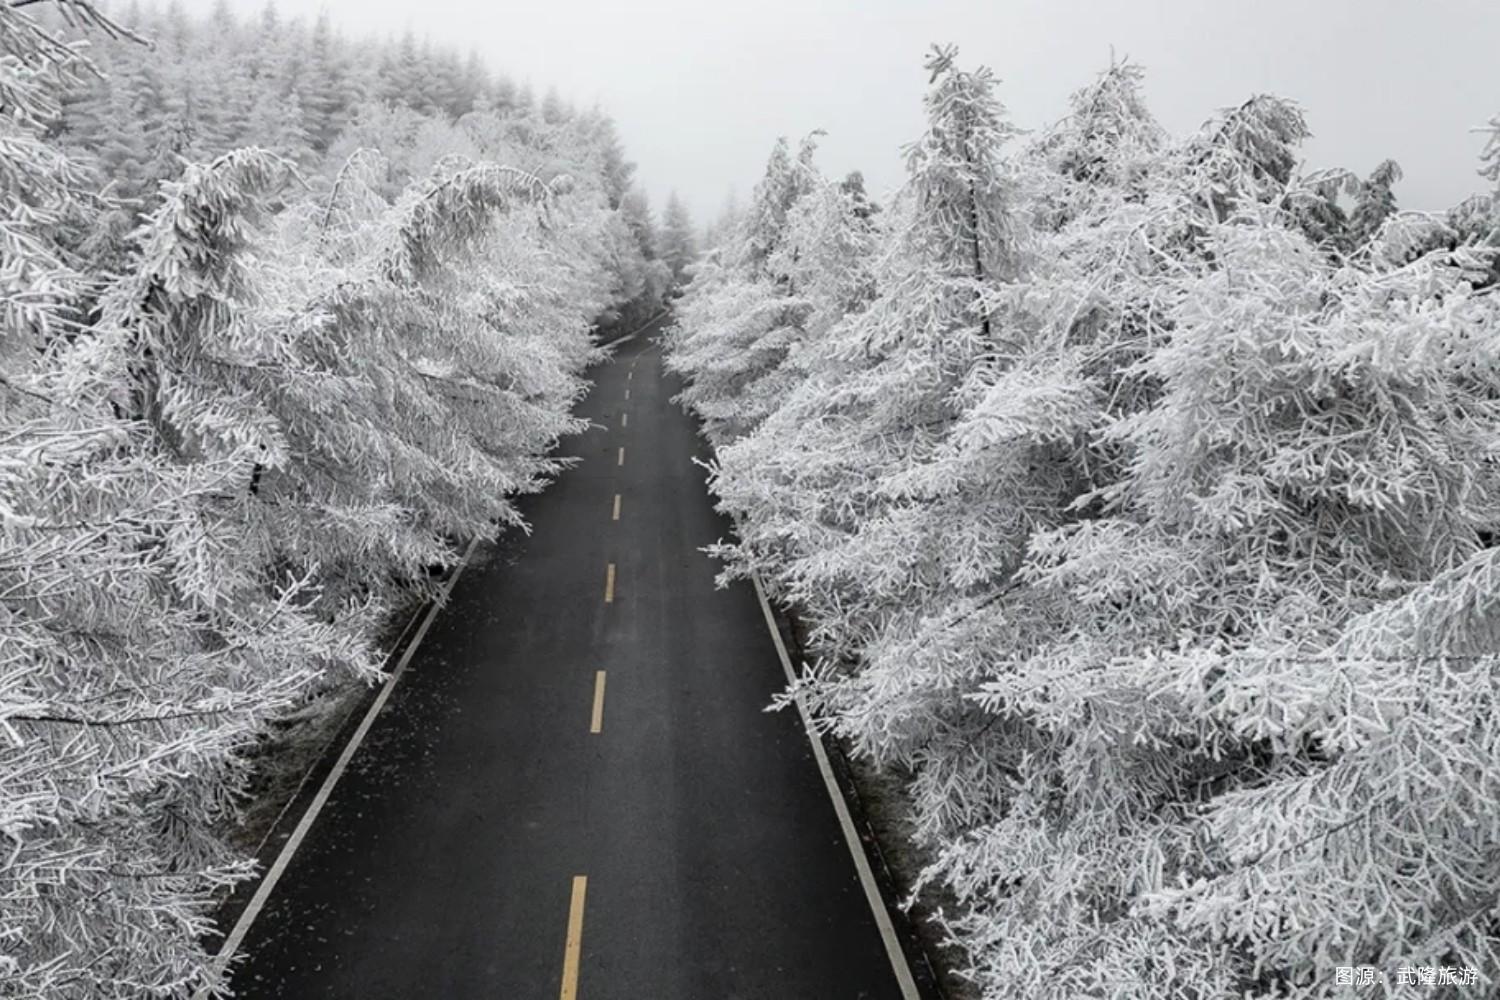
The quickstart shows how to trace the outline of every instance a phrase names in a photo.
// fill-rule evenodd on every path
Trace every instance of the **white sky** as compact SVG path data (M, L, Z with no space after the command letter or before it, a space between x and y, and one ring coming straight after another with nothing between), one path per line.
M1017 125L1035 129L1062 115L1066 97L1108 64L1111 48L1145 66L1148 105L1174 134L1193 129L1218 108L1265 90L1296 99L1306 108L1315 139L1304 149L1309 167L1344 165L1364 174L1387 155L1399 161L1407 175L1397 194L1405 208L1439 209L1487 186L1474 172L1483 140L1469 130L1500 111L1500 1L1483 0L866 0L727 2L715 0L277 0L282 14L314 16L321 7L349 34L415 32L462 48L477 47L492 68L533 84L539 97L551 86L579 104L602 103L612 114L656 208L675 187L701 222L718 213L731 187L746 197L776 136L826 129L821 164L829 176L860 168L877 195L901 183L900 145L919 135L925 78L920 63L931 41L957 42L964 65L989 64L1001 79L1000 94ZM242 7L259 8L261 0L237 0Z

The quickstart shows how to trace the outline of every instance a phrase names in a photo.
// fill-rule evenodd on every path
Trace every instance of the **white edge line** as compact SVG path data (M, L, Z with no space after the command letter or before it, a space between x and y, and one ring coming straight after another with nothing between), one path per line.
M447 600L479 541L477 535L470 543L460 562L444 585L440 598L435 600L389 678L381 689L318 791L237 921L213 962L211 981L195 991L194 1000L207 1000L246 936L332 792L393 690L424 637L430 625Z
M257 844L254 853L254 857L259 857L265 846L281 825L287 814L300 798L311 776L333 745L334 741L353 716L355 705L351 705L343 714L330 737L324 742L316 756L304 771L295 789ZM405 648L403 643L425 612L425 608L419 605L411 615L398 636L393 648Z
M794 699L828 793L836 812L845 841L855 864L866 898L874 917L904 1000L922 1000L917 988L904 952L898 939L868 859L865 854L846 802L837 784L822 741L816 730L802 697L798 694ZM758 574L752 574L751 579L788 683L795 686L796 676Z

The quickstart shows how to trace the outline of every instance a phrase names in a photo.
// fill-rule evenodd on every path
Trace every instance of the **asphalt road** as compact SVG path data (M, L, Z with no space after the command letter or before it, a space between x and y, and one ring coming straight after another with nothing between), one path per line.
M693 422L669 401L678 384L661 370L659 347L639 337L591 373L596 385L581 410L599 426L569 443L582 462L525 507L534 530L477 553L247 936L233 980L237 996L252 998L664 1000L895 1000L901 996L796 713L762 711L784 678L752 588L714 589L715 563L698 550L731 530L713 510L694 457L705 454Z

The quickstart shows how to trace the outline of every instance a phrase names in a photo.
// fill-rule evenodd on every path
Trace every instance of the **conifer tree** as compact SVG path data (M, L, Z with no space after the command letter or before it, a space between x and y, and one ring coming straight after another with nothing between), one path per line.
M184 59L160 72L87 3L60 4L57 30L87 29L116 76L93 85L79 51L39 26L28 9L0 5L1 181L25 209L0 222L0 539L0 730L0 830L8 841L0 887L0 994L54 998L181 996L220 986L206 954L213 901L252 870L226 843L252 750L272 722L335 678L375 678L381 618L470 539L519 522L512 496L539 488L560 466L547 452L582 424L568 415L591 359L590 322L617 304L608 239L630 243L622 216L607 207L600 152L579 129L544 150L517 150L548 163L552 184L500 164L439 157L439 149L473 150L470 132L404 108L368 133L401 160L399 171L367 152L306 199L287 159L257 148L192 159L234 135L206 105L240 99L259 110L255 128L315 171L316 154L295 110L311 78L301 24L282 25L271 9L239 40L166 16L169 41ZM238 44L255 58L226 60L222 97L200 70ZM128 236L115 221L135 215L141 224ZM235 25L224 6L214 15L228 32ZM49 139L83 151L75 162Z
M807 138L796 162L790 160L786 139L778 139L736 245L705 263L690 299L682 304L669 364L693 382L678 399L705 419L705 432L718 445L748 432L779 404L788 385L774 376L796 344L807 336L803 325L814 305L796 292L792 270L786 265L796 262L796 253L783 255L792 213L805 194L825 185L813 163L816 135ZM679 232L690 232L684 213L677 225Z
M550 125L560 125L569 117L566 107L559 93L555 87L550 87L544 96L540 109L542 120Z
M307 132L312 150L319 153L326 152L344 123L343 110L345 106L341 63L334 48L330 25L326 12L321 12L315 23L310 43L302 102L305 110Z
M1072 99L1069 116L1007 162L997 152L1007 133L983 73L962 74L937 50L927 136L909 150L909 186L879 219L877 264L867 282L852 257L811 250L828 224L804 225L821 198L779 203L792 160L780 150L737 244L709 254L685 294L667 360L690 379L683 396L718 447L710 481L740 540L718 547L731 575L754 572L805 616L819 660L797 688L836 734L906 778L910 823L930 862L921 875L957 902L938 918L986 997L1340 997L1339 965L1471 967L1483 981L1500 975L1494 935L1494 741L1486 715L1497 632L1483 595L1493 588L1495 386L1492 201L1475 199L1444 218L1395 212L1393 163L1360 182L1346 171L1297 172L1306 123L1296 104L1264 94L1222 113L1185 140L1171 141L1143 106L1136 67L1118 63ZM786 311L801 298L846 302L832 327L814 336L815 315L755 327L763 302Z
M1358 198L1349 218L1350 240L1356 246L1362 246L1372 239L1386 220L1396 212L1397 206L1393 187L1403 177L1399 165L1391 160L1384 160L1361 185Z
M954 394L995 347L991 303L1001 280L1016 273L1018 254L1004 193L1006 170L998 157L1008 135L988 72L967 73L954 66L952 50L936 50L926 65L934 83L928 97L929 131L908 149L909 180L898 201L888 238L892 245L874 276L878 291L872 303L832 330L804 385L760 432L765 442L780 438L786 460L759 472L757 455L770 444L746 443L744 465L759 476L806 478L820 504L831 505L816 519L848 529L802 554L817 575L786 583L801 599L838 602L844 609L840 617L855 632L881 616L888 603L908 603L927 584L936 565L926 532L913 530L927 499L890 484L928 459L956 415ZM851 589L848 583L857 564L880 565L880 573ZM942 502L958 507L965 498L949 495ZM737 460L734 452L724 455L724 465Z
M644 190L637 186L633 186L622 196L621 213L633 235L642 256L649 261L660 257L658 234L647 196Z
M661 256L671 272L674 284L679 287L686 283L688 269L697 255L697 247L691 219L685 207L674 191L669 197L665 210L660 245Z

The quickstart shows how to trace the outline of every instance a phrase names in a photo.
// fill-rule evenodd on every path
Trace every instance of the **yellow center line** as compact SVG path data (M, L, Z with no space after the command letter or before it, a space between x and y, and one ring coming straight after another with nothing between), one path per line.
M580 875L573 877L565 946L564 962L560 996L560 1000L576 1000L577 995L583 919L587 880L586 876Z
M623 428L628 425L628 414L622 413L621 416L621 427Z
M622 446L618 450L617 466L623 466L624 458L624 447Z
M616 570L615 563L609 563L607 567L606 584L604 599L605 603L612 603L614 598Z
M621 504L621 498L620 494L614 494L612 520L617 522L620 518Z
M606 679L606 673L603 669L596 672L590 728L590 733L597 734L602 732L603 709Z

